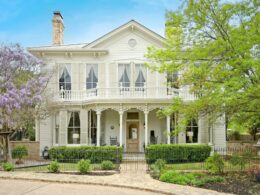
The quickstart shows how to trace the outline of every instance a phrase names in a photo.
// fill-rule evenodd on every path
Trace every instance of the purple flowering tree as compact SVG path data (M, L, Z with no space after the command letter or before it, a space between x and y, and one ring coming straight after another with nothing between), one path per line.
M6 158L10 157L9 138L10 132L12 132L25 127L28 120L32 120L40 114L40 110L43 99L43 92L48 82L48 78L44 74L42 70L44 69L44 63L29 53L25 50L18 44L6 45L2 44L0 47L0 135L2 138L2 142L0 139L0 143L4 149L6 156Z

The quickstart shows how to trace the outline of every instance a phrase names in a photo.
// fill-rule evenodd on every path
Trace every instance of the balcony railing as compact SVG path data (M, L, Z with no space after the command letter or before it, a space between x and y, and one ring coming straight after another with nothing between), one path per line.
M60 90L57 95L57 92L54 96L55 99L59 101L79 101L99 99L118 99L122 98L127 99L139 99L143 98L148 99L169 99L173 97L180 97L184 99L185 100L194 100L194 96L193 95L178 89L173 88L161 87L115 87L113 88L96 88L85 90Z

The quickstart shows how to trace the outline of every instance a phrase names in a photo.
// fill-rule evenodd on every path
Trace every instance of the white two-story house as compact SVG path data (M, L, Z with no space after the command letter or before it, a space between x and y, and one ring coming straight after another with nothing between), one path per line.
M52 76L46 90L51 97L51 106L52 110L46 119L36 121L36 140L40 142L41 151L45 146L78 145L117 145L124 146L124 150L130 152L142 152L146 144L210 143L217 147L226 147L225 121L222 117L209 127L207 118L203 117L192 120L184 131L175 136L171 136L171 131L174 131L177 120L177 115L167 116L163 118L157 116L157 111L171 105L173 96L178 96L187 101L191 101L195 98L187 89L170 87L166 84L177 76L174 74L169 75L151 71L143 64L146 62L145 55L147 51L147 47L152 45L159 48L163 47L164 38L136 21L132 20L90 43L63 45L63 33L64 29L63 18L60 12L54 12L52 21L53 31L53 44L49 46L28 48L28 51L39 58L43 59L47 65L48 70L52 70Z

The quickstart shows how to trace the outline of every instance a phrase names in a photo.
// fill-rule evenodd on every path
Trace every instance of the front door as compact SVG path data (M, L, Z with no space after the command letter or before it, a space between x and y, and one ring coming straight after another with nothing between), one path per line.
M138 152L139 150L139 123L137 122L128 122L127 125L127 152Z

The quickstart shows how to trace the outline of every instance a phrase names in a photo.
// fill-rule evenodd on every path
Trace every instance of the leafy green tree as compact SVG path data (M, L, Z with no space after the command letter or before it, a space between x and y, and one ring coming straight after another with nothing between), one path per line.
M259 32L260 26L259 0L247 0L231 2L216 0L188 0L183 2L183 6L177 11L169 11L166 15L167 19L165 33L166 37L164 49L158 49L154 47L150 47L146 56L149 60L148 67L155 71L163 73L178 72L180 77L175 82L181 86L190 86L190 92L195 94L197 98L196 101L187 103L180 98L174 98L173 103L171 107L163 111L163 114L170 114L174 112L178 112L183 114L182 119L178 126L185 124L187 120L198 116L198 114L209 116L213 120L224 112L228 120L239 120L242 115L245 124L253 118L260 118L260 65L259 60L260 36Z

